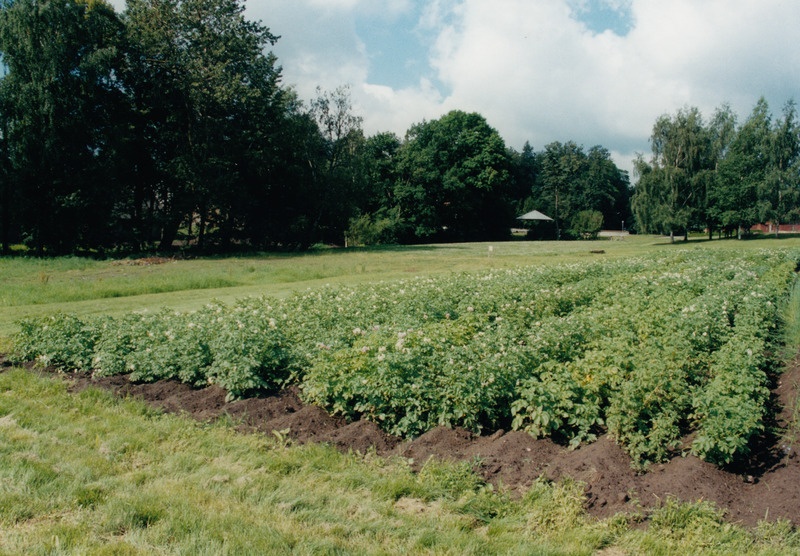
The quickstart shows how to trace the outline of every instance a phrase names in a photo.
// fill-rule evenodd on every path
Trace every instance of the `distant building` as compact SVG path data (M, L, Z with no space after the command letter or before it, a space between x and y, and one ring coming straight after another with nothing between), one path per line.
M776 225L770 222L752 225L751 227L751 232L758 232L768 234L776 234ZM777 233L800 234L800 223L793 223L789 224L781 224L777 226Z

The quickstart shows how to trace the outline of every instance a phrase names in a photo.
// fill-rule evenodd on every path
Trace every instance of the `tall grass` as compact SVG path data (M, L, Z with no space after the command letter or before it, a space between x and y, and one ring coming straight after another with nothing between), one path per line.
M782 329L784 344L790 347L790 351L787 355L791 357L795 355L795 348L800 345L800 280L795 282L790 296L783 309L783 318Z
M751 532L721 523L720 513L711 507L671 504L655 514L649 532L634 528L626 517L597 521L584 514L582 485L571 482L553 485L540 480L521 496L488 488L471 472L470 465L429 462L415 475L405 460L387 460L368 454L343 454L323 445L289 446L275 437L235 434L232 422L200 424L178 416L162 415L134 400L117 400L97 389L69 395L64 382L17 369L0 373L0 554L592 554L605 549L606 553L791 554L800 549L797 532L779 523Z

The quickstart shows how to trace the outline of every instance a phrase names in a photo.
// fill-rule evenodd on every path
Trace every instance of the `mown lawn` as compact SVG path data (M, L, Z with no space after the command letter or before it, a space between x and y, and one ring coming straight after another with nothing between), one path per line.
M159 264L142 264L130 259L100 261L80 258L39 259L22 257L0 258L0 337L11 335L16 330L15 322L22 318L45 315L60 311L80 315L119 314L167 306L179 310L196 309L212 299L228 302L251 295L271 295L279 297L328 283L353 284L436 274L545 264L627 256L662 250L685 248L686 244L670 245L668 239L651 236L631 236L621 241L539 242L519 241L489 244L485 243L386 247L382 248L329 249L295 254L265 254L173 260ZM800 245L798 238L777 240L690 242L692 248L748 249L778 245L790 247Z

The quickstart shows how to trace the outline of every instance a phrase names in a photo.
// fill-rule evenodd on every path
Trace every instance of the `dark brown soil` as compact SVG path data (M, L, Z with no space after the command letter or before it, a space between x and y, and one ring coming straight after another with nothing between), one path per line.
M371 449L384 456L399 455L413 460L415 466L420 466L431 457L480 462L478 470L486 480L514 491L524 489L540 476L554 480L570 477L585 482L586 508L593 515L605 517L621 512L637 512L658 506L670 496L685 501L712 501L725 511L728 520L750 526L759 520L785 518L800 526L800 458L796 456L796 446L790 446L780 439L765 443L747 464L735 469L724 470L690 455L677 456L667 463L650 467L646 473L637 473L623 450L607 436L576 450L569 450L548 439L534 439L525 433L499 431L482 437L460 429L437 428L409 442L385 434L373 423L365 421L347 422L329 415L319 407L302 404L296 388L290 388L276 395L225 403L225 391L215 386L197 389L172 381L143 384L130 383L126 377L91 378L83 373L67 374L75 390L95 386L109 389L120 395L140 398L166 411L184 413L201 420L210 420L228 413L244 431L276 432L295 442L326 442L344 451L352 450L364 453ZM791 410L795 407L800 383L800 364L800 359L782 374L773 393L778 410L778 425L786 426L792 418Z

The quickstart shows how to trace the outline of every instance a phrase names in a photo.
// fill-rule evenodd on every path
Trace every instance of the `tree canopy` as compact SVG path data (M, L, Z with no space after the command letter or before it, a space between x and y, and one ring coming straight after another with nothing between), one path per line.
M599 213L605 226L620 230L628 214L629 183L627 174L619 169L612 160L608 150L597 145L585 152L583 147L571 142L564 143L554 142L546 146L544 152L538 156L538 172L533 190L537 208L554 219L555 237L583 237L587 221L596 222L597 216L587 220L586 211Z
M800 184L800 128L794 103L787 102L780 119L773 121L767 102L761 97L745 122L739 126L729 107L725 104L717 110L709 123L705 123L698 108L682 108L674 116L664 115L656 121L651 138L652 156L649 162L640 156L634 163L638 179L632 205L639 231L646 233L688 234L689 229L705 228L711 236L715 230L740 237L756 223L771 223L777 232L780 223L798 216L797 203Z
M5 254L17 243L40 255L85 252L164 250L185 246L202 250L306 248L315 244L357 244L500 240L508 238L518 215L536 209L554 220L533 225L530 238L592 238L601 227L619 229L634 221L638 232L674 234L700 228L741 234L758 222L780 223L798 217L800 130L795 103L789 102L775 119L763 98L742 125L724 104L707 122L697 108L687 107L656 120L651 135L652 156L634 160L635 188L604 146L585 147L572 141L548 143L538 152L527 142L520 152L510 148L481 114L454 110L436 119L412 124L403 138L387 131L366 137L348 86L316 91L315 98L304 100L282 82L282 69L271 49L279 39L265 24L246 18L243 0L128 0L126 10L119 14L104 0L0 0L0 52L4 71L0 76L0 243Z
M7 72L0 82L0 109L2 113L3 244L6 251L13 229L40 254L46 246L60 252L70 251L79 244L97 244L112 216L115 197L109 186L116 186L119 177L114 170L123 165L119 146L125 131L118 122L128 110L117 70L122 65L123 27L113 9L106 2L17 0L3 3L0 12L0 50Z
M497 132L479 114L453 111L439 119L412 125L399 152L398 170L399 178L392 194L404 223L403 239L407 241L467 241L481 239L500 239L509 235L511 210L506 193L509 178L510 160L505 144Z

